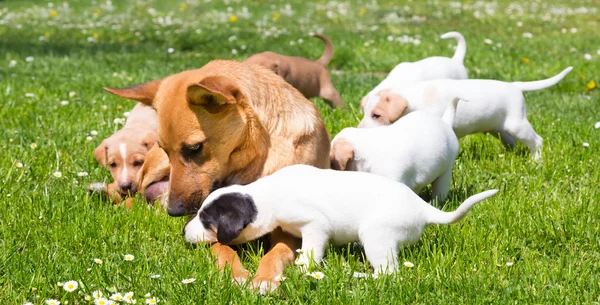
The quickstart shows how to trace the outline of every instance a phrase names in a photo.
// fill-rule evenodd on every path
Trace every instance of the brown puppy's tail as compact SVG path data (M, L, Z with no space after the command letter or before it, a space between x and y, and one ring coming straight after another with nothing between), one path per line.
M325 44L325 50L323 54L316 62L325 67L331 61L333 53L333 45L331 41L327 36L320 34L312 34L313 37L316 37L322 40Z

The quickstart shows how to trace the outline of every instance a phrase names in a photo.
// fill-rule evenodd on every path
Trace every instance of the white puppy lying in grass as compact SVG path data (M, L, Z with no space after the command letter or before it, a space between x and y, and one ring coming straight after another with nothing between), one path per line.
M466 42L463 36L457 32L447 32L440 37L443 39L455 38L457 42L457 47L452 58L437 56L429 57L416 62L404 62L397 65L382 82L367 94L367 97L377 93L382 90L395 87L399 84L428 80L439 79L468 79L468 74L464 64L464 60L466 52Z
M346 128L336 135L332 142L330 156L332 169L339 170L368 172L386 177L401 182L417 193L431 183L432 187L432 199L442 203L449 192L453 164L458 153L459 147L458 140L452 128L456 107L459 99L455 98L453 103L448 106L444 115L441 119L435 115L424 111L417 111L409 114L394 124L377 128ZM384 100L387 93L381 93Z
M317 264L321 261L327 244L330 240L337 244L343 244L361 240L368 259L377 273L391 273L397 269L397 255L399 247L415 243L419 240L426 226L433 224L448 224L456 222L464 218L473 205L497 193L497 190L491 190L469 197L453 212L442 212L424 201L405 185L384 177L362 172L347 172L319 169L306 165L292 165L245 186L235 185L219 189L210 194L195 217L188 222L183 230L186 240L193 243L206 242L218 242L226 244L241 244L258 238L279 227L284 231L302 239L302 250L297 262L307 268L311 257Z
M392 124L405 114L418 110L427 110L441 116L450 102L456 97L470 102L458 105L454 121L453 128L458 138L470 134L484 132L499 134L504 144L511 147L515 145L515 139L523 143L529 148L534 159L541 158L542 138L536 133L527 119L525 99L522 92L540 90L555 85L571 71L573 67L568 67L556 76L543 80L527 82L507 82L492 80L471 79L467 80L452 80L448 79L425 81L407 85L399 85L390 90L384 91L386 98L382 95L375 95L368 97L364 104L363 110L365 114L358 127L372 127Z

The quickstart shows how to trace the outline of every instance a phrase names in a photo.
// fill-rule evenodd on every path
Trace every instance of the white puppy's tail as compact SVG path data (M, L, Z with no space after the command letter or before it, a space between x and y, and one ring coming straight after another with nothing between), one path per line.
M446 108L441 119L445 122L452 128L453 124L456 112L457 105L460 100L461 102L461 98L455 97L452 101ZM462 100L465 101L467 100Z
M431 206L430 213L428 216L428 224L451 224L459 221L465 217L468 212L475 204L496 194L499 190L495 189L494 190L490 190L479 193L468 198L453 212L445 212L437 209Z
M457 41L457 45L454 56L452 58L454 61L459 62L462 66L463 64L467 48L466 43L466 41L463 36L463 35L458 32L449 32L444 34L439 38L446 39L453 38Z
M550 78L542 80L526 82L512 82L512 84L518 87L522 91L534 91L539 90L550 87L554 85L563 79L573 68L571 65L558 74Z

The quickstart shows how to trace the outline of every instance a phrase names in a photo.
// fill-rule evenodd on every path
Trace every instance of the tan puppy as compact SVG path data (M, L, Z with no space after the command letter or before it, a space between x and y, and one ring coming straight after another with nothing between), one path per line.
M107 194L115 203L120 202L124 196L137 192L138 188L137 177L137 173L144 162L145 157L148 152L156 143L158 139L156 132L158 122L157 119L156 111L150 107L139 102L131 111L124 127L103 141L94 151L95 159L104 167L110 170L114 182L108 185L101 183L92 183L89 187L90 190Z
M124 89L105 88L110 92L122 97L139 101L151 106L157 110L159 144L165 152L161 167L148 168L148 172L160 172L153 177L160 179L169 170L168 213L173 216L195 214L211 191L222 186L234 184L247 184L291 164L307 164L322 168L329 168L329 137L315 106L281 78L261 66L232 61L214 60L200 69L181 72L163 79ZM299 240L277 229L271 236L273 248L262 259L253 282L253 287L275 287L280 284L274 278L282 274L284 266L293 261ZM228 246L215 243L211 248L220 268L229 265L233 268L232 276L243 283L249 274L242 266L236 253ZM152 185L141 177L144 185Z
M320 34L314 34L313 36L319 38L325 42L325 50L322 56L318 60L314 61L301 57L287 56L267 51L262 53L256 54L246 59L245 63L259 64L271 70L284 79L290 84L301 92L306 98L319 97L323 98L330 107L336 108L343 107L343 102L341 96L332 84L329 74L325 68L331 60L333 52L333 46L329 38Z

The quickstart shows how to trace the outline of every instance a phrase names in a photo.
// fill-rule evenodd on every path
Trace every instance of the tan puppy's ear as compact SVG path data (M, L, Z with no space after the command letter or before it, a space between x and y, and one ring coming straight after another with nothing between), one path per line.
M408 103L406 99L398 94L390 93L386 93L381 96L380 103L384 103L386 104L388 119L390 124L396 121L401 117L408 107Z
M364 109L366 105L367 100L368 102L367 96L364 96L360 101L360 111L363 112L364 112Z
M151 106L162 80L155 80L149 82L131 87L125 88L103 88L107 91L123 98L138 101L144 104Z
M107 161L107 143L105 139L94 151L94 156L98 163L102 165L102 167L106 167Z
M158 137L156 133L151 131L149 131L143 136L142 140L142 144L149 150L158 142Z
M212 76L206 78L199 83L190 85L187 89L187 98L189 103L204 107L208 112L212 114L220 112L223 108L225 106L237 103L240 93L239 89L227 78L219 76Z
M343 171L347 169L354 158L354 148L352 144L345 140L341 139L334 142L331 150L330 157L330 165L331 169Z

